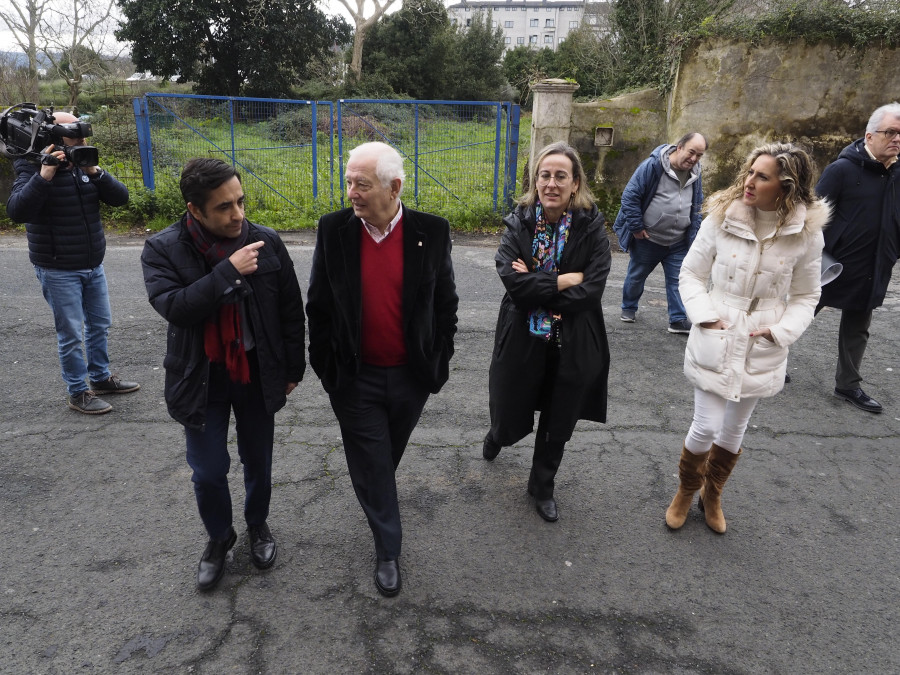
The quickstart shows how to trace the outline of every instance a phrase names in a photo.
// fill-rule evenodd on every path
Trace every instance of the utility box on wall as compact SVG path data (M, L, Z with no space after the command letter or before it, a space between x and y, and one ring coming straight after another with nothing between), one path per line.
M594 145L598 147L608 147L613 145L613 127L597 127L595 130Z

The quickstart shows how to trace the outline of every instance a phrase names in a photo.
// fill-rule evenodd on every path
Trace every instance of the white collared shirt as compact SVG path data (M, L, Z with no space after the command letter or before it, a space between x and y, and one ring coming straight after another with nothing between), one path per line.
M383 233L376 227L363 219L362 221L368 233L376 243L379 243L388 237L402 217L403 209L402 202L401 202L397 213Z
M868 145L868 143L864 143L864 147L866 151L870 158L876 161L879 161L872 152ZM892 157L885 165L887 169L894 164L898 159L897 157Z

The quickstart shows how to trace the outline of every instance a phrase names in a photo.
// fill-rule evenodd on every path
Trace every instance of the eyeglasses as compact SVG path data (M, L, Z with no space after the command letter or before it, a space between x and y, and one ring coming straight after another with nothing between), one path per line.
M569 174L561 171L554 174L545 171L539 173L537 177L537 183L543 186L549 184L552 178L557 185L562 185L568 182L571 178Z
M884 134L886 140L891 140L900 135L900 130L894 129L888 129L884 130L876 130L872 133L880 133Z

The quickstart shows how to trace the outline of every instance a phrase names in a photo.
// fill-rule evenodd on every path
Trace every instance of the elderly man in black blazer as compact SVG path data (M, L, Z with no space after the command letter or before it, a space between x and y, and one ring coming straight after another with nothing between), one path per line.
M374 535L376 555L375 584L380 593L389 597L400 592L401 580L398 561L402 537L395 473L408 441L430 393L437 393L448 379L458 307L452 262L449 221L404 207L400 200L404 179L403 160L394 148L382 143L365 143L351 151L345 172L347 195L353 207L322 216L319 222L306 308L310 340L308 361L320 379L340 425L351 482Z

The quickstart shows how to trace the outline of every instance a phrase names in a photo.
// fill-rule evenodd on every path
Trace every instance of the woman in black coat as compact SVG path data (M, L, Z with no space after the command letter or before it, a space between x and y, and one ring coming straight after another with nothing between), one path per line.
M483 458L492 462L502 447L512 445L533 431L535 410L540 412L528 491L535 499L538 513L547 521L557 521L558 515L554 494L554 477L578 419L606 422L609 353L601 302L611 263L610 246L602 215L594 204L577 151L564 142L550 144L540 152L531 171L530 188L504 222L507 227L495 258L498 273L506 289L499 312L489 379L491 427L483 443Z

